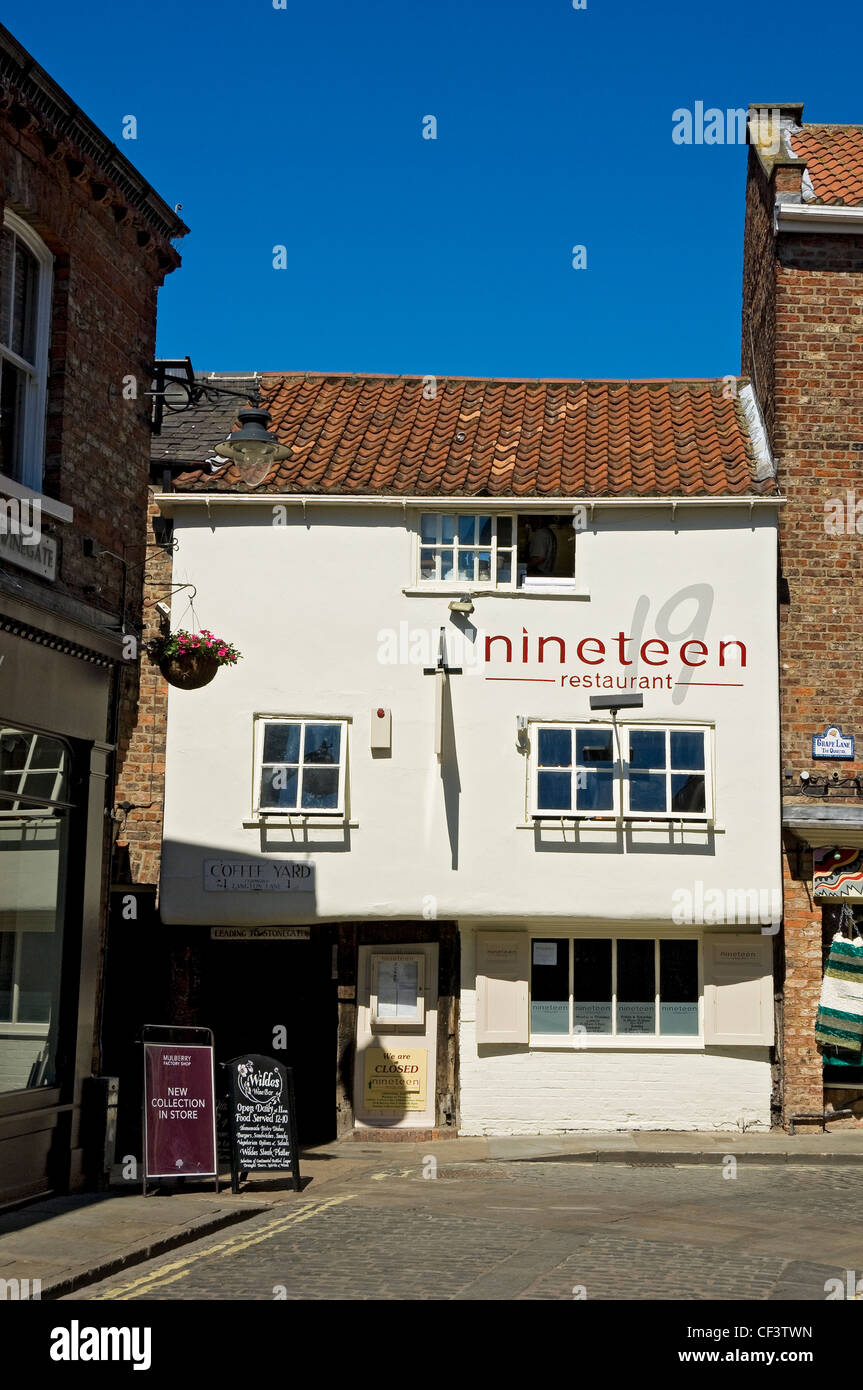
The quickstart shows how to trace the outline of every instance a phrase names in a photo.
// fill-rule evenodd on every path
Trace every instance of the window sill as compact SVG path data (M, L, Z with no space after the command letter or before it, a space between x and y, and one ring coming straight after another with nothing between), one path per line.
M571 587L527 588L514 588L476 587L466 582L460 583L447 582L433 585L420 585L401 588L405 596L454 596L463 595L472 597L525 598L590 599L590 592L573 584Z
M549 1035L530 1035L529 1049L546 1051L551 1050L580 1052L595 1051L704 1051L705 1043L702 1037L683 1036L676 1038L645 1035L614 1036L584 1035L553 1037Z
M579 826L590 829L618 829L623 826L651 830L662 830L670 828L683 831L700 830L718 834L727 833L724 825L710 821L693 821L670 817L660 819L650 820L640 817L624 816L590 817L568 813L561 814L539 814L525 821L516 824L516 829L531 829L545 825L552 827Z
M0 494L7 496L29 501L38 502L41 514L63 522L72 522L74 518L74 512L72 508L30 487L15 480L0 472Z
M244 820L241 825L245 829L250 829L299 826L311 828L359 828L359 823L348 819L344 812L327 815L320 813L312 814L294 813L281 813L270 815L261 814L256 819Z

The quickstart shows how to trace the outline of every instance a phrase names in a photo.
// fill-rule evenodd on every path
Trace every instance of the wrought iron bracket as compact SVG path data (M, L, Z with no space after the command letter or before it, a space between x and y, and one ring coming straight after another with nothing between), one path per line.
M190 357L180 359L156 359L151 366L153 388L143 393L153 399L153 409L151 427L154 435L160 435L165 410L176 413L181 413L197 407L203 401L209 401L221 396L232 397L247 402L258 409L262 403L260 388L256 381L247 392L218 385L211 380L196 380ZM168 395L169 386L181 394Z

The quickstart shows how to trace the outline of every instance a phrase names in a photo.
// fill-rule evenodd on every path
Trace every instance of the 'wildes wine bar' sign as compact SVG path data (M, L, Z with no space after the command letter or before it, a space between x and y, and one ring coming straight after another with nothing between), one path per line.
M279 1061L259 1054L244 1054L227 1063L232 1150L232 1185L235 1192L239 1191L239 1180L248 1173L259 1171L288 1171L292 1174L294 1190L300 1190L299 1160L292 1072Z

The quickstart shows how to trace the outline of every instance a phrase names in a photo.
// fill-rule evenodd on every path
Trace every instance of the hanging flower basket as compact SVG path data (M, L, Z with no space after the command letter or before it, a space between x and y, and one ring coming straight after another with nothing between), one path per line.
M151 639L146 648L148 655L169 683L177 688L189 690L202 688L213 680L221 665L234 665L241 655L232 645L217 637L208 630L203 629L196 633L180 630Z

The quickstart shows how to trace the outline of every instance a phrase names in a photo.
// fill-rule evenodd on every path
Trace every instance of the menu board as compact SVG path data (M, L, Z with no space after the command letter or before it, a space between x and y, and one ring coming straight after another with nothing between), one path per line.
M381 1020L414 1020L417 1015L419 984L419 962L415 959L388 958L377 962L377 1017Z
M227 1063L229 1082L229 1116L231 1132L233 1190L237 1191L241 1175L259 1171L291 1171L295 1191L300 1189L299 1156L296 1135L296 1121L292 1072L279 1061L259 1054L244 1054Z

